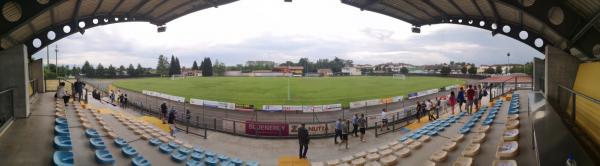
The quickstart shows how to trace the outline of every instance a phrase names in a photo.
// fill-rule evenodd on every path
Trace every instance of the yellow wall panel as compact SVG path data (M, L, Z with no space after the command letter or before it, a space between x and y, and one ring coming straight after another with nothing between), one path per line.
M596 143L600 144L600 130L598 130L600 127L600 105L593 102L582 97L577 97L576 102L576 112L576 122ZM580 65L578 70L577 75L574 86L574 90L596 99L600 99L600 62L594 62L590 63L584 63ZM572 104L570 101L567 111L571 113Z

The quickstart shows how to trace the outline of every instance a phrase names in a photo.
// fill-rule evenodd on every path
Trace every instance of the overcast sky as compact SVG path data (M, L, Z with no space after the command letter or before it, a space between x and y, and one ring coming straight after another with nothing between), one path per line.
M306 57L314 61L320 58L330 58L337 57L354 60L355 64L375 64L389 62L400 62L418 65L440 63L452 61L465 61L478 64L498 64L507 62L506 53L511 52L510 63L524 63L536 57L544 57L541 53L518 41L502 35L491 36L489 31L466 26L447 24L439 24L421 27L421 34L412 33L408 23L380 14L367 11L361 11L355 7L343 4L338 0L300 0L285 4L282 0L244 0L222 6L199 11L182 17L167 23L167 32L156 33L156 26L146 23L119 23L86 30L84 35L77 33L57 42L59 46L59 64L82 64L86 59L95 65L99 63L104 64L123 65L139 63L146 67L156 67L158 54L178 56L182 66L191 66L192 62L206 57L223 62L228 65L241 64L249 60L269 60L279 62L292 61L297 62L299 58ZM46 50L42 50L33 57L46 57Z

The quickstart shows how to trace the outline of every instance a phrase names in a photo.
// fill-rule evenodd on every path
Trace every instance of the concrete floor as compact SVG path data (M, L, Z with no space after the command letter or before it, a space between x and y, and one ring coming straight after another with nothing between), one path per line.
M43 94L38 101L32 105L32 117L25 119L17 119L4 135L0 137L0 157L1 165L49 165L51 161L51 156L54 150L52 146L53 131L54 109L52 94ZM243 160L257 160L263 165L276 165L279 157L286 156L297 156L297 139L259 139L235 136L223 133L209 131L207 139L194 135L181 132L177 135L178 139L217 153L239 158ZM350 138L349 149L343 149L333 144L332 138L312 139L309 148L308 158L312 161L326 161L332 159L337 159L384 145L401 137L404 133L399 131L383 135L375 138L373 130L368 130L366 137L368 142L361 142L354 137ZM116 133L130 142L132 146L155 165L181 165L170 160L170 156L160 153L157 147L150 146L147 141L141 140L112 116L106 114L102 117ZM470 117L466 115L456 123L447 128L437 136L433 137L431 141L423 144L421 148L412 152L410 157L401 159L398 165L421 165L435 151L439 150L442 144L448 141ZM486 137L486 141L482 145L481 153L474 159L474 165L490 165L495 158L496 146L500 143L509 102L505 102L497 116L495 121ZM536 165L534 152L531 143L531 130L526 109L528 105L526 91L518 91L521 95L521 101L519 155L515 158L519 165ZM71 129L76 159L76 165L97 165L94 159L93 151L73 110L68 110L67 115ZM131 160L124 157L109 137L102 137L108 148L117 159L116 165L130 165ZM451 165L461 153L467 144L471 141L473 134L467 134L465 140L458 144L458 149L449 153L448 160L438 165ZM134 115L139 116L136 110L126 109L126 110L94 101L90 101L89 105L95 108L108 108L115 111L122 111ZM89 112L84 111L93 127L105 134ZM31 160L31 156L36 158ZM481 120L476 126L480 125Z

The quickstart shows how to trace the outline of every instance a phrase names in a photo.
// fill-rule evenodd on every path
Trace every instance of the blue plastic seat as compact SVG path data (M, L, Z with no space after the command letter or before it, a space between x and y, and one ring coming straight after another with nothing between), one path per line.
M68 126L68 122L66 118L60 117L56 118L55 119L55 125Z
M207 157L204 161L205 165L210 166L216 166L218 162L218 160L216 158L212 157Z
M400 136L399 141L402 142L406 141L409 137L410 136L405 136L407 135L401 137Z
M114 144L118 147L123 147L128 146L128 145L127 141L122 138L117 138L114 140Z
M146 160L143 156L138 155L138 156L133 158L132 161L132 165L135 166L151 166L151 165L150 161Z
M70 151L55 151L53 155L53 164L56 166L71 166L74 164L73 153Z
M87 129L85 132L87 137L90 138L95 138L99 137L99 136L98 132L94 129Z
M259 166L260 165L258 161L248 161L247 163L246 161L246 166Z
M225 155L221 154L217 155L217 157L218 158L220 162L225 162L229 160L229 157Z
M418 134L414 134L414 135L410 137L415 140L420 138L420 137L423 135L419 133Z
M203 161L199 160L195 160L191 159L193 160L189 160L186 162L186 166L205 166Z
M200 161L204 159L204 154L194 151L191 155L191 159L195 160Z
M188 155L186 154L190 154L192 151L193 150L184 147L182 147L178 149L179 152Z
M187 159L188 155L187 157L187 154L184 154L177 151L173 152L171 155L171 159L176 162L181 162Z
M243 162L244 161L238 158L234 158L229 161L236 166L242 166Z
M121 151L123 155L129 158L137 156L138 154L137 150L134 150L136 149L128 145L126 146L121 148Z
M102 139L100 138L90 138L89 142L90 142L91 147L95 149L105 149L106 147L106 146Z
M68 136L55 136L54 139L54 148L58 150L67 151L72 149L72 142L70 137Z
M465 134L470 132L470 128L466 127L462 127L464 128L459 129L459 133L461 134Z
M64 126L58 125L54 127L54 131L55 135L60 136L69 136L70 134L70 130L69 132L68 126Z
M165 143L164 143L160 145L159 148L160 152L167 154L172 152L173 150L173 148L172 148Z
M97 150L95 151L95 155L96 161L100 164L113 164L115 163L115 159L111 153L107 150Z
M437 135L437 131L431 131L427 133L427 135L432 136L433 136Z
M216 154L213 152L209 151L205 151L205 157L208 158L214 158Z
M200 154L204 153L204 150L200 148L194 148L193 151L198 153L202 153Z
M474 122L470 122L466 124L465 123L465 127L466 127L470 128L474 126L476 124Z
M155 138L151 139L150 139L149 143L150 145L155 146L160 145L162 143L159 139Z
M169 141L168 146L174 149L178 148L180 146L176 143L174 142L170 142Z
M485 125L491 125L493 123L493 119L486 119L485 122L484 120L482 124Z
M234 164L229 161L224 161L226 162L222 162L221 161L220 166L235 166L235 164Z

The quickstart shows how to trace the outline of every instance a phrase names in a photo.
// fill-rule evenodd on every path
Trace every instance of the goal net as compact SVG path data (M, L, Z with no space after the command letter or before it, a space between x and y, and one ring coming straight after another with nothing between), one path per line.
M186 76L184 75L172 75L171 78L171 80L177 80L186 78Z
M404 74L393 74L393 78L396 79L404 80L406 77Z

